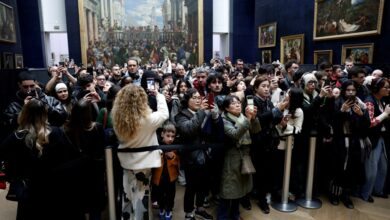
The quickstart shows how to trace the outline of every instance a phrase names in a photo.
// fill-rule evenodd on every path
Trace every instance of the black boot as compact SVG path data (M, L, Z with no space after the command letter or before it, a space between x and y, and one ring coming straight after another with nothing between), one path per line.
M265 198L264 199L260 199L259 204L259 206L261 210L264 214L268 214L270 213L270 209L268 204Z

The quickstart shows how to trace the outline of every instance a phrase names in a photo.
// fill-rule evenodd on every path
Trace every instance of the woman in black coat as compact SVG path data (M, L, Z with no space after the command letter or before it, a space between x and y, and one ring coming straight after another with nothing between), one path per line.
M207 213L203 207L204 200L208 191L210 183L209 179L210 179L207 165L209 159L207 149L200 148L202 149L189 150L183 149L181 156L182 163L184 167L186 180L186 188L184 198L184 210L186 213L186 219L190 220L195 219L193 212L195 195L196 195L196 206L195 215L199 216L204 219L212 219L212 216ZM175 119L180 141L184 145L189 147L196 146L200 146L204 141L202 138L202 125L209 113L207 101L200 96L199 92L195 89L191 87L184 95L182 102L182 110L176 115ZM213 110L212 119L217 120L219 116L217 111Z
M254 135L254 142L251 151L252 160L257 171L254 177L254 188L259 191L258 197L260 209L267 215L270 211L270 210L266 200L266 193L272 193L274 190L275 180L278 179L274 165L277 157L277 145L270 135L270 131L278 124L280 123L283 117L283 112L289 102L283 101L275 107L271 101L270 96L270 82L266 76L262 76L255 79L253 88L255 96L254 97L254 104L257 108L257 117L260 122L262 130L258 134Z
M80 194L78 200L79 203L84 212L89 214L89 219L97 220L101 219L101 213L106 205L105 186L105 156L104 158L105 140L103 126L99 123L92 121L91 104L89 100L81 99L73 106L71 116L68 122L64 126L65 132L68 138L79 152L81 166L78 173L80 176L74 180L79 186L78 191Z
M73 159L77 158L77 152L68 141L61 129L49 125L48 120L48 115L46 103L36 99L30 99L23 107L18 119L19 126L16 131L6 138L0 147L0 160L4 160L6 165L6 171L12 186L17 182L26 184L27 188L18 201L17 216L17 220L40 219L84 219L84 214L72 203L76 199L69 192L73 190L69 183L74 180L67 178L69 173L65 168Z
M363 183L364 179L364 154L366 146L363 144L366 143L367 131L370 125L370 120L366 105L356 95L357 86L351 79L342 84L340 97L336 100L333 118L334 124L333 126L334 130L333 145L331 145L331 164L332 168L331 170L330 201L333 205L338 205L340 198L346 207L352 209L354 206L350 198L351 192L353 188Z

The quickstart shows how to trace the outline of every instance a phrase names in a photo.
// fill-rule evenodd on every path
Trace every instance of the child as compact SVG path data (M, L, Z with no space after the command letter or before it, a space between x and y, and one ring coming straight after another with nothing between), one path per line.
M176 151L166 151L162 156L162 166L153 170L153 183L155 186L155 190L158 203L160 210L159 215L161 220L172 220L172 208L173 208L176 189L176 180L178 176L179 163L179 159ZM175 138L176 133L176 129L172 122L167 121L163 126L161 135L162 139L162 144L168 145L173 143Z

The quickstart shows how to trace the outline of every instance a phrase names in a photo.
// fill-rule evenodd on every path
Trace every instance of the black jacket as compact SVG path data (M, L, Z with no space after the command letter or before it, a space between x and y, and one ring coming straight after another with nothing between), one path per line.
M48 96L41 92L39 96L42 101L47 104L48 109L48 113L49 123L54 126L60 126L64 123L67 118L67 114L60 101L53 97ZM24 102L25 97L19 90L16 94L16 98L15 101L11 102L8 106L3 113L4 122L3 126L5 126L8 133L12 132L16 129L18 125L17 120L18 116L22 109Z

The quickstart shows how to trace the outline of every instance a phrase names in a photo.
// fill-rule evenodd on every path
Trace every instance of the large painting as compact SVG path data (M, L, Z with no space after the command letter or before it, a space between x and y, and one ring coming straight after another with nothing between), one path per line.
M83 64L92 65L96 66L102 63L105 67L110 67L116 64L123 66L130 57L135 58L142 65L159 65L168 59L172 61L186 65L198 65L203 63L203 0L97 0L79 0L80 28L81 40L82 60Z
M372 43L369 43L365 44L361 44L343 45L342 48L342 56L341 63L345 63L346 58L352 59L355 64L372 64L373 60L373 56L374 44Z
M314 23L313 36L314 40L322 40L339 38L363 36L366 35L380 34L384 4L384 0L315 0L315 8Z
M258 44L259 48L274 47L276 43L276 28L277 24L275 21L274 23L266 24L259 27L259 39Z
M0 3L0 41L14 43L16 42L15 17L14 16L13 8L12 7L1 2Z
M293 35L281 37L281 43L280 48L281 52L280 53L281 61L283 64L290 60L296 60L299 64L303 64L304 60L304 34L300 34L298 35Z

